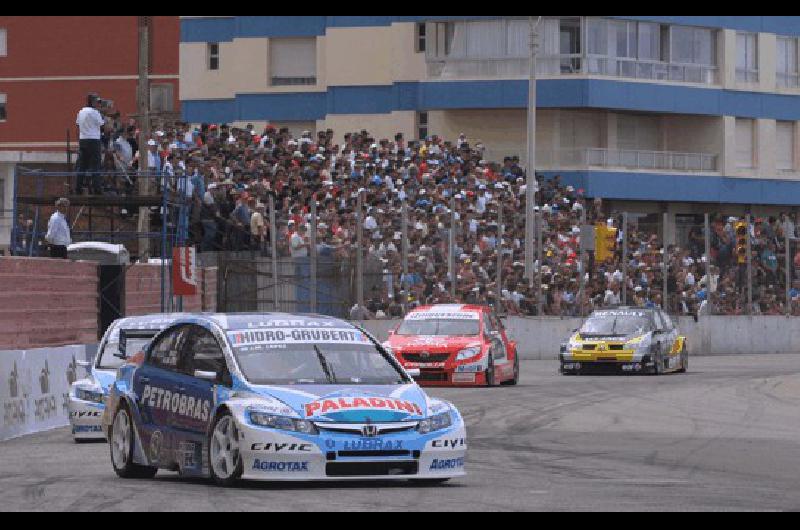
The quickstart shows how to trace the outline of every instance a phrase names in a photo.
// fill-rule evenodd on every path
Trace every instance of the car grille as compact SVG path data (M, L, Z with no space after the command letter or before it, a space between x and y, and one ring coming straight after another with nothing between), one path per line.
M431 363L444 362L448 360L451 355L450 353L444 353L423 355L422 353L406 353L402 355L406 361L411 362L424 364L425 363Z
M330 477L347 477L370 476L392 476L415 475L418 473L418 462L414 461L400 461L396 462L330 462L326 464L326 475Z
M405 450L377 450L373 451L338 451L338 457L345 458L370 458L401 457L411 457L412 455L411 451Z
M614 351L620 351L624 350L624 345L620 345L609 345L609 350Z
M362 436L362 429L367 424L355 424L327 423L320 422L314 424L319 430L347 434L351 434L357 436ZM377 429L377 435L382 435L391 434L408 431L416 428L419 422L402 422L382 424L373 424Z
M592 344L584 344L582 347L582 349L588 351L592 351L596 349L596 345Z
M448 376L446 372L438 372L422 370L419 376L414 378L416 381L431 382L448 382Z

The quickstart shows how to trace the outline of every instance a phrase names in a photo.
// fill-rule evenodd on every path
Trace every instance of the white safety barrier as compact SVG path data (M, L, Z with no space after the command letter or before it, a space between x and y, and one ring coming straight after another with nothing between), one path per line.
M77 364L78 361L91 360L96 352L96 346L79 345L54 348L14 351L0 351L0 405L2 409L2 422L0 422L0 440L4 440L68 425L68 396L70 387L73 382L86 376L86 370Z
M681 317L674 320L681 334L686 336L690 355L724 355L800 353L800 318L779 316L703 316L696 322L692 317ZM557 359L561 343L566 342L573 332L582 325L583 320L576 318L537 318L510 317L502 319L510 339L516 341L521 359ZM380 341L387 340L389 330L395 329L400 321L384 320L359 322Z

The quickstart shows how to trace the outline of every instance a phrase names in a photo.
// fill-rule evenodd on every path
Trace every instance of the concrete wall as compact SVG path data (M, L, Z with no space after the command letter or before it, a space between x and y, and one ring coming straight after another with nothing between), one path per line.
M98 278L97 267L94 263L32 258L0 257L0 349L18 349L37 348L70 344L86 344L96 342L98 330Z
M129 268L126 272L126 316L134 316L161 312L161 266L137 264ZM216 307L216 268L212 271L200 270L200 292L195 297L184 297L183 310L189 312L215 311ZM212 291L204 292L205 286ZM170 274L169 269L166 274Z
M739 317L707 316L696 322L691 318L679 318L677 324L682 334L687 338L690 355L718 355L800 353L800 319L780 317ZM568 318L532 318L510 317L504 320L510 339L517 341L523 359L557 359L560 346L582 323L582 319ZM360 323L381 341L387 340L389 330L398 325L399 321L369 321Z

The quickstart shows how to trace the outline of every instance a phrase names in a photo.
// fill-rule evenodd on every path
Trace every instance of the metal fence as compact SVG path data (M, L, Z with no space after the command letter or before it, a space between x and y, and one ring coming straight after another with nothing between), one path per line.
M676 315L787 315L800 313L800 240L792 239L783 221L776 218L734 218L715 214L687 215L647 214L628 212L601 213L565 205L561 211L553 205L536 209L534 217L535 263L531 279L525 275L525 214L509 207L506 201L491 200L479 211L462 206L458 194L431 212L404 203L396 207L365 205L361 198L351 214L339 220L339 235L332 238L330 220L314 206L297 221L275 210L269 241L253 251L217 253L215 260L220 269L220 308L230 311L268 310L314 312L354 318L387 318L401 316L410 308L429 303L471 303L492 305L500 314L581 317L598 308L620 305L662 307ZM299 224L310 225L301 237ZM300 240L307 251L293 247Z

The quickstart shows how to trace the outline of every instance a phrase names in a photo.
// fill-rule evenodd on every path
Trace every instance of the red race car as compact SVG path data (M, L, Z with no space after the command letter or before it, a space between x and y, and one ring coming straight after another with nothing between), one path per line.
M406 369L420 369L421 375L416 380L421 386L474 386L517 385L519 378L519 362L516 343L509 340L501 322L489 307L473 305L438 305L421 307L410 312L399 326L391 332L388 341L382 345L391 352Z

